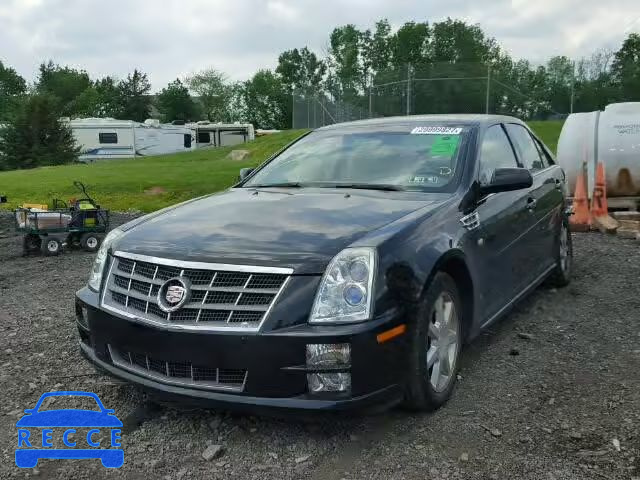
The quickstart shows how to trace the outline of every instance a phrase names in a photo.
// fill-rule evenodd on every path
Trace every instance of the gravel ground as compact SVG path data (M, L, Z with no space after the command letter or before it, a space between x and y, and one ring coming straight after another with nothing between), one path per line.
M211 478L350 479L640 479L640 243L595 233L574 235L575 275L573 283L563 290L538 289L510 315L466 349L459 384L449 404L434 414L411 414L397 409L377 416L346 418L319 416L305 420L277 420L202 410L177 409L153 405L135 388L97 374L79 354L73 310L73 293L85 283L93 256L76 250L57 257L21 257L20 237L14 235L9 217L0 215L0 448L2 456L0 478L20 477L96 479L114 477L168 479ZM119 470L105 470L97 460L40 461L37 469L17 469L13 459L17 436L15 424L23 409L32 407L42 392L61 389L95 391L125 424L123 438L125 465ZM202 456L209 445L222 445L222 454L207 461Z

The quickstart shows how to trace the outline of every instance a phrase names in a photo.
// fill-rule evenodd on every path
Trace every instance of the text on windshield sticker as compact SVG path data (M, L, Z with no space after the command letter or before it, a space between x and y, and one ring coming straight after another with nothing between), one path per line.
M416 127L411 131L411 134L434 135L458 135L463 132L461 127L455 127L433 126L422 126Z
M414 176L410 178L409 182L415 184L424 184L431 183L435 184L439 183L439 178L436 176Z

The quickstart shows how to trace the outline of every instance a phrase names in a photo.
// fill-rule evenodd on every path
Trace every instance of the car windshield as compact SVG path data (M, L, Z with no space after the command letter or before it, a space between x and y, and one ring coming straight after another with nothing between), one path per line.
M399 130L387 131L331 130L314 132L290 147L254 174L243 186L248 187L267 187L271 186L294 187L316 186L323 187L370 188L374 189L442 191L453 184L461 165L459 160L461 148L467 130L463 127L453 127L438 125L413 125Z

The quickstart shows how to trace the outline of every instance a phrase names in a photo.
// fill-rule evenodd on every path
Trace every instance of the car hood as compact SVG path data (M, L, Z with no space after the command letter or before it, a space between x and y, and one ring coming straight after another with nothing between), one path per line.
M240 188L192 201L139 221L113 246L116 250L157 257L191 261L285 267L293 268L298 273L321 273L335 254L367 234L421 208L430 209L442 202L422 193L325 189L256 189Z
M117 417L101 412L87 410L69 409L53 410L45 411L23 416L17 423L16 426L21 427L119 427L123 425Z

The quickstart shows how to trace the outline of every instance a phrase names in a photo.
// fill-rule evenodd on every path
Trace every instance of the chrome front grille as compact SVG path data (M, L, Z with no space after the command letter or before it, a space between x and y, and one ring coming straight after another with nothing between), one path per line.
M195 365L189 361L165 361L140 353L132 352L108 345L112 363L117 366L143 376L165 383L201 388L221 390L243 391L248 372L244 369L237 369L204 367Z
M228 329L257 330L282 291L292 271L284 268L254 267L186 262L181 262L120 252L116 252L113 256L103 295L102 303L105 308L128 317L177 329ZM168 313L162 310L158 303L158 294L164 282L175 277L188 278L191 284L189 300L178 310Z

